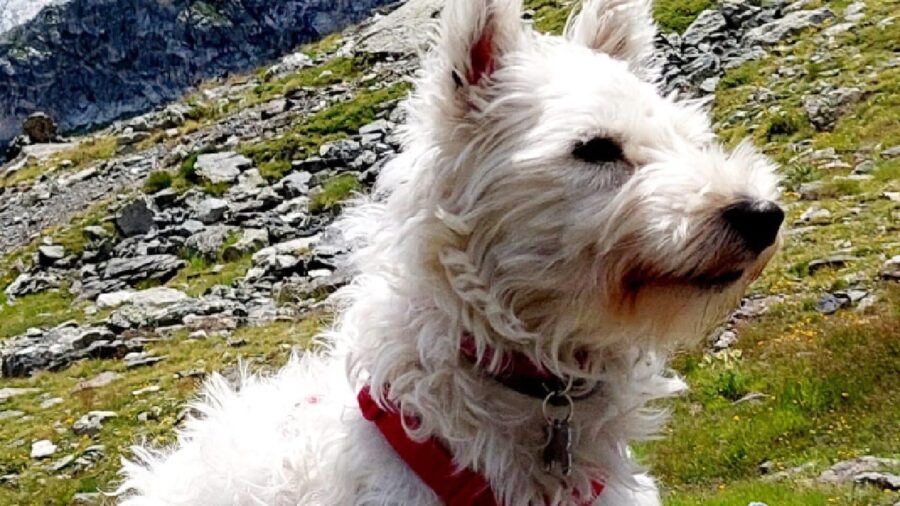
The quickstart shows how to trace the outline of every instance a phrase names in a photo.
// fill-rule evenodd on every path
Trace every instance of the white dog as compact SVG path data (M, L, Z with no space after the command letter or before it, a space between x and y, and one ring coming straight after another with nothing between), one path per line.
M646 404L682 391L684 384L665 368L665 358L674 346L699 338L732 308L775 251L783 212L775 205L776 183L772 164L746 144L729 153L717 146L701 105L660 96L646 63L655 33L647 0L587 0L562 37L539 36L520 20L520 0L449 0L439 34L409 102L404 151L382 174L375 193L385 197L361 203L340 223L345 234L362 244L351 258L359 277L341 293L343 306L327 352L295 359L273 378L247 378L237 393L214 377L198 407L203 417L188 422L175 449L161 453L138 449L139 463L126 463L121 495L127 505L657 505L661 501L653 483L633 462L627 444L656 434L664 417Z

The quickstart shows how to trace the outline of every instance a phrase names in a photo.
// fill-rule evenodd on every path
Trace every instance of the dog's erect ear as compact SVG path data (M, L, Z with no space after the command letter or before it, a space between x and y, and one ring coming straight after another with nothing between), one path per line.
M519 43L522 33L520 0L449 0L444 9L438 48L450 69L445 78L453 81L458 88L464 85L477 85L494 72L504 54L515 48Z
M632 71L643 72L645 63L653 51L656 28L652 18L651 0L584 0L580 13L570 19L565 31L565 36L590 48L627 62Z

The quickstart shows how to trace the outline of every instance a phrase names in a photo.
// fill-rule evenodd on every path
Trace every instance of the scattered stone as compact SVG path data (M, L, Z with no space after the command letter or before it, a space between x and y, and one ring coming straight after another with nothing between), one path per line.
M820 181L813 181L815 182L804 183L800 185L798 192L801 200L813 201L821 199L821 191L824 186L824 183Z
M833 314L839 310L850 306L851 303L849 298L829 293L822 296L815 306L816 311L826 315L830 315Z
M738 338L737 334L733 331L729 330L724 330L715 337L713 342L712 347L714 351L721 351L729 348L737 342Z
M153 212L149 208L145 199L139 198L122 208L119 212L116 218L116 227L123 236L128 237L147 234L155 227Z
M51 143L56 141L58 128L54 120L48 114L41 112L37 112L28 116L23 123L23 133L28 136L31 142L36 144L47 143Z
M900 156L900 145L896 145L881 151L880 156L884 158L894 158Z
M252 160L233 152L220 152L222 153L205 154L198 156L194 166L196 171L197 175L205 179L214 184L227 183L232 183L236 182L241 172L253 166Z
M733 402L733 405L737 405L749 402L758 402L769 398L770 397L766 394L758 392L750 392L739 399Z
M48 409L64 402L64 399L58 397L49 398L42 401L39 407L42 409Z
M75 455L70 454L56 461L47 468L52 472L58 472L72 464L75 460Z
M900 475L878 472L864 472L854 476L854 482L862 484L871 485L883 490L890 491L900 491Z
M887 280L900 281L900 255L896 255L885 262L879 275L882 279Z
M55 245L45 245L38 248L38 264L45 267L51 266L65 257L65 250L63 246Z
M157 385L153 385L132 391L132 396L141 396L152 393L156 393L160 391L161 387Z
M124 359L126 369L131 369L151 365L163 361L166 357L151 356L145 352L138 353L129 353Z
M118 373L110 371L99 373L96 377L89 380L84 380L77 383L73 390L75 392L91 389L101 388L108 385L117 380L121 379L122 375Z
M237 228L223 225L214 225L206 228L202 231L189 237L185 243L185 247L194 253L202 257L212 260L216 259L223 246L232 234L236 233Z
M91 436L99 433L104 421L110 418L118 417L117 413L109 411L92 411L83 416L73 424L72 429L75 434L81 436Z
M195 211L195 218L205 225L213 224L222 220L229 208L229 203L223 199L215 198L207 198L198 205Z
M265 229L245 229L241 231L241 236L236 243L225 248L223 252L223 259L230 262L238 259L246 255L257 251L260 249L269 245L269 232Z
M857 88L838 88L836 89L828 89L817 95L808 95L803 97L803 106L811 123L820 131L832 131L840 115L850 106L861 98L862 94L861 90Z
M817 25L836 16L829 8L821 8L813 10L803 10L791 12L779 19L750 30L745 36L750 42L762 45L772 45L808 27Z
M808 274L811 275L825 267L833 268L839 268L843 267L848 263L855 261L856 257L845 255L834 255L827 257L813 260L808 264L807 269Z
M821 483L830 484L834 484L849 483L854 481L856 476L864 473L877 472L887 469L897 468L900 464L900 459L881 458L872 456L862 456L854 459L839 462L824 471L818 476L817 481Z
M6 410L4 411L0 411L0 421L8 419L18 418L25 415L25 413L21 411L15 410Z
M900 202L900 192L882 192L881 197L887 200L889 200L893 202Z
M803 223L820 224L826 224L831 222L831 212L826 209L813 206L806 210L799 218L799 222Z
M142 257L128 258L116 258L107 263L104 273L104 279L117 279L131 285L144 280L153 279L165 282L187 264L174 255L147 255Z
M32 444L30 455L32 459L43 459L52 456L57 450L57 446L48 440L39 440Z
M857 164L854 169L852 173L857 175L862 174L868 174L872 172L875 167L875 163L870 160L866 160Z
M40 390L35 388L13 388L8 387L4 388L0 388L0 403L4 402L11 398L24 395L31 395L36 394L40 392Z

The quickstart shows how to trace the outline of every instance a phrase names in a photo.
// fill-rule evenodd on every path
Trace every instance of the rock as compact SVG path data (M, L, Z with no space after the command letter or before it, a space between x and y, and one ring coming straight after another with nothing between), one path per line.
M30 115L26 118L23 124L23 131L29 138L32 143L53 143L57 138L57 132L58 128L54 120L48 115L42 112L38 112Z
M153 219L154 215L143 198L139 198L122 208L119 212L116 218L116 227L123 236L128 237L147 234L154 228L155 224Z
M413 55L418 54L425 49L429 40L427 30L421 29L433 23L434 17L440 10L443 4L443 0L422 0L407 2L389 14L379 19L361 33L359 40L360 48L364 51L377 54L404 54Z
M13 410L8 410L4 411L0 411L0 421L21 417L25 415L25 413L21 411Z
M24 395L31 395L36 394L40 392L40 390L35 388L14 388L7 387L3 388L0 388L0 403L4 402L11 398Z
M891 469L900 466L900 459L881 458L872 456L863 456L850 460L842 461L835 464L821 473L815 481L826 484L836 484L849 483L854 481L855 477L863 473L878 472L887 469Z
M225 261L232 262L246 255L257 251L260 249L269 245L269 232L265 229L243 229L240 238L236 243L225 248L223 252L223 258Z
M109 411L92 411L83 416L73 424L72 429L75 435L84 436L91 436L99 433L103 423L106 419L117 417L117 413Z
M803 97L803 106L811 123L820 131L832 131L840 115L844 113L848 107L859 100L863 93L857 88L838 88L828 90L818 95L808 95Z
M737 337L736 333L730 330L724 330L715 338L712 346L715 351L719 351L724 350L730 348L733 344L737 342L738 337Z
M189 237L185 243L185 247L192 252L202 257L212 260L217 258L222 247L232 234L235 234L237 229L231 226L216 225L207 228L200 232Z
M75 460L75 456L70 454L56 461L47 468L52 472L58 472L72 464Z
M234 183L243 170L250 168L253 164L251 160L234 152L220 152L222 153L205 154L198 156L194 166L196 171L197 175L205 179L214 184L225 183Z
M133 292L129 290L124 290L113 292L100 294L95 301L98 308L105 309L118 307L124 304L130 303Z
M140 291L120 291L100 295L97 299L97 305L101 308L114 308L126 304L131 304L143 306L162 306L185 300L189 297L185 294L178 290L166 287L156 287Z
M875 166L874 162L870 160L865 160L856 165L856 166L853 170L852 174L869 174L874 170Z
M161 210L168 208L175 203L180 195L178 191L172 188L166 188L155 193L150 197L155 207Z
M309 184L312 177L309 172L301 171L296 171L286 176L275 185L273 188L286 198L291 199L296 197L309 195Z
M122 378L121 374L115 372L107 371L99 374L95 377L89 380L84 380L77 383L73 390L75 392L92 389L101 388L110 384L115 381Z
M103 495L98 492L81 492L74 495L72 499L72 506L77 506L81 505L86 506L90 506L99 505L103 499Z
M50 273L40 272L32 274L22 273L3 291L11 299L25 295L39 293L60 287L60 280L54 275Z
M900 192L883 192L880 197L893 202L900 202Z
M752 29L746 33L747 40L751 43L762 45L772 45L791 35L795 34L808 27L820 24L825 21L836 16L829 8L820 8L813 10L805 10L790 12L782 18Z
M900 255L896 255L884 263L880 272L879 275L882 279L887 280L900 281Z
M152 365L164 360L166 357L151 356L146 353L132 353L124 358L125 368L130 369Z
M38 248L38 261L40 265L46 267L51 266L58 261L63 259L65 256L65 249L63 246L55 245L45 245Z
M881 151L880 156L884 158L894 158L900 156L900 145L896 145Z
M116 258L108 262L103 274L104 279L114 279L123 281L131 286L140 281L151 279L162 281L168 280L187 264L174 255L146 255L141 257L129 258Z
M221 221L224 217L229 208L229 203L223 199L215 198L207 198L199 203L194 212L194 217L202 223L208 225Z
M854 482L860 484L871 485L886 491L900 491L900 475L878 472L864 472L854 476Z
M312 59L307 55L301 52L295 52L283 57L280 61L266 70L264 77L267 81L274 77L294 73L312 65Z
M48 409L64 402L64 399L57 397L53 397L44 400L39 404L40 409Z
M838 296L830 293L822 296L815 306L816 311L826 315L831 315L839 310L850 306L850 298Z
M32 444L30 455L32 459L43 459L52 456L57 450L57 446L48 440L39 440Z
M321 146L319 152L319 156L325 159L334 159L344 163L349 163L356 159L361 153L361 147L359 143L353 140L347 139L344 139L328 143Z
M839 268L843 267L848 263L857 260L857 258L849 255L833 255L828 257L812 260L807 267L807 274L812 275L819 270L826 267L835 268Z
M819 200L821 196L821 191L824 186L824 183L820 181L815 181L813 182L805 183L801 184L798 190L801 200L805 200L810 201Z
M812 206L805 211L799 218L799 222L817 224L826 224L831 222L831 212L825 209L814 206Z

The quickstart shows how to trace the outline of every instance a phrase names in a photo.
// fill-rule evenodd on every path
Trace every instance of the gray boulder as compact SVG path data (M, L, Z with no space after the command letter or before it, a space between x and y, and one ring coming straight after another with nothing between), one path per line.
M207 225L221 221L224 217L229 208L229 203L223 199L213 198L207 198L198 204L194 212L195 218L202 223Z
M140 198L130 203L121 209L116 218L116 227L123 236L128 237L146 234L154 228L153 213L147 204L146 200Z
M197 175L215 184L224 183L234 183L238 178L242 171L251 167L253 164L251 160L234 152L223 152L217 153L200 155L195 162L195 167Z
M123 281L128 284L134 284L140 281L151 279L163 281L168 280L187 264L174 255L147 255L133 258L116 258L108 262L103 273L105 280L114 279Z
M835 14L829 9L824 7L819 9L794 11L789 13L782 18L755 28L749 31L746 36L751 43L762 45L772 45L809 27L818 25L829 19L835 18Z

